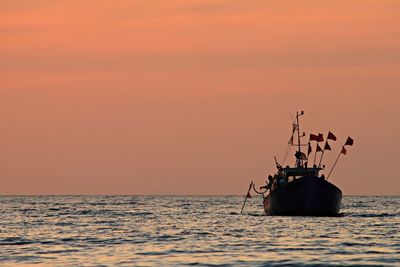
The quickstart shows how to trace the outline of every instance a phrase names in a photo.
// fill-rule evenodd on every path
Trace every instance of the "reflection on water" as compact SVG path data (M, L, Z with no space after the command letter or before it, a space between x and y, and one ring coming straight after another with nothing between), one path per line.
M44 196L42 197L0 197L0 266L165 266L186 265L213 266L218 265L249 266L316 266L320 265L387 266L398 266L400 259L400 197L344 197L342 207L343 217L284 217L264 216L260 199L254 198L249 201L243 215L239 214L243 197L169 197L147 196Z

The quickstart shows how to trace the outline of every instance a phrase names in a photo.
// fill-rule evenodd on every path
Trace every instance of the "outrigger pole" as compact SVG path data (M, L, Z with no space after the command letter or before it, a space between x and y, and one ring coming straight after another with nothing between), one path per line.
M335 167L338 161L341 154L342 154L346 155L347 151L346 152L345 146L352 146L354 142L354 140L349 136L346 141L344 145L342 147L341 151L340 151L338 156L332 168L327 177L327 181L330 176L330 175Z
M251 199L250 193L251 187L252 189L253 181L251 181L248 191L245 198L244 202L242 206L241 211L240 213L242 214L244 208L247 200L250 196Z
M338 161L340 157L340 156L343 152L344 146L343 146L340 152L339 153L339 154L334 163L326 179L327 180L328 180L330 176Z

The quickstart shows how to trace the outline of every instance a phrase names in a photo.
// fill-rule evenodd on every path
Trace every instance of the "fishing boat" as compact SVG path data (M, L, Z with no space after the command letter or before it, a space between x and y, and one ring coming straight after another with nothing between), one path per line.
M267 196L263 198L263 202L264 210L267 215L281 215L304 216L337 216L340 211L342 192L339 188L324 179L323 175L319 176L319 168L312 168L308 170L303 167L296 167L294 168L283 168L281 172L276 176L276 180L273 184L270 192ZM290 177L294 178L290 181Z
M340 211L342 196L342 191L336 186L327 180L328 179L341 154L346 154L345 146L349 145L353 145L353 139L348 138L327 177L321 173L325 166L321 166L322 157L326 150L331 150L328 140L336 141L336 137L333 133L329 132L323 150L318 143L325 141L322 134L315 135L310 133L310 140L307 144L301 144L301 138L305 137L305 133L300 132L299 116L304 115L304 111L296 113L296 118L293 123L292 135L289 142L289 146L296 146L297 150L295 153L295 166L291 167L289 166L283 167L275 160L277 170L274 175L269 175L265 186L260 187L261 193L257 190L253 181L250 185L246 198L250 197L250 190L252 186L254 191L263 196L263 204L264 210L267 215L307 216L338 216ZM318 166L315 163L316 153L312 164L309 157L312 150L311 145L311 141L317 141L317 148L315 153L322 152ZM301 151L302 146L308 146L307 155ZM294 139L297 139L297 144L294 144Z

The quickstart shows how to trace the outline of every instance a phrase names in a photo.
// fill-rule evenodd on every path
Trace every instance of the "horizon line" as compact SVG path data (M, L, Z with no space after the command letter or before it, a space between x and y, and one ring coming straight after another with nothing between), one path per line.
M155 197L230 197L228 196L241 197L247 194L0 194L0 197L30 197L53 196L133 196L144 197L148 196ZM378 194L374 195L360 194L350 194L342 196L349 197L360 197L364 196L373 197L400 197L400 194Z

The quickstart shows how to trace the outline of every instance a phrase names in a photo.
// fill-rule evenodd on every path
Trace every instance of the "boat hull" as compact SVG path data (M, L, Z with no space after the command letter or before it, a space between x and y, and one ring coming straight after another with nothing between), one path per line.
M341 190L332 184L322 178L315 176L304 176L277 188L271 192L268 196L264 198L264 210L267 215L278 215L301 216L335 216L339 215L342 196Z

